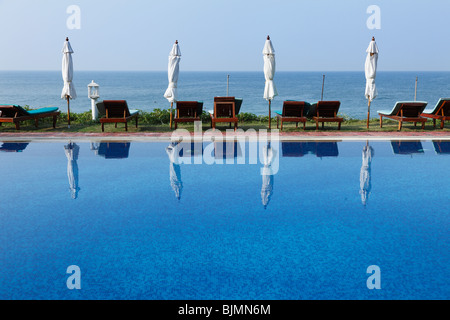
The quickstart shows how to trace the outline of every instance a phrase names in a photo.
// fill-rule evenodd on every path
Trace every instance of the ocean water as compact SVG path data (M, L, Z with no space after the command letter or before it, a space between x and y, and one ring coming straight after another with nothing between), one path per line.
M272 110L281 109L283 100L303 100L312 103L321 99L323 74L325 81L323 96L324 100L341 100L340 113L355 118L364 119L367 115L367 101L364 96L365 86L364 72L277 72L274 79L279 95L272 101ZM90 110L91 103L87 95L87 85L93 80L100 85L100 99L127 99L130 108L150 111L155 108L166 109L171 106L163 96L168 84L167 72L131 72L75 71L73 82L77 91L78 98L70 102L71 112L82 112ZM228 95L243 98L242 112L249 112L259 115L265 115L268 111L268 102L262 98L265 82L263 72L180 72L178 84L179 100L204 100L204 110L212 110L214 96L227 96L227 76L229 75ZM450 96L450 72L386 72L378 71L376 80L379 96L372 102L371 113L372 117L376 117L376 110L391 109L397 100L415 100L415 81L418 76L417 100L427 101L431 109L440 98ZM0 71L0 104L11 104L28 105L32 107L57 106L64 111L68 110L66 102L60 98L63 85L60 71Z

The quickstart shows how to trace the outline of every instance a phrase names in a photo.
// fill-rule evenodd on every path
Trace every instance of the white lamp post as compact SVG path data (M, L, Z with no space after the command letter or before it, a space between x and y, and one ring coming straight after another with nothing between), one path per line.
M96 106L96 102L99 97L99 85L97 84L92 80L92 81L88 86L88 96L91 100L92 118L93 120L97 120L98 118L98 111Z

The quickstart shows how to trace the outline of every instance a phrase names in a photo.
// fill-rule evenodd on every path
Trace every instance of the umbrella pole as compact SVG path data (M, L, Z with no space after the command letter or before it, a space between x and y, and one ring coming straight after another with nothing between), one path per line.
M173 102L171 102L170 117L170 127L172 130L172 116Z
M325 75L323 75L322 91L321 94L321 101L323 101L323 97L324 87Z
M269 131L271 128L271 100L269 100Z
M415 96L414 101L416 101L417 97L417 91L418 77L416 77L415 84Z
M370 96L368 102L368 106L367 121L367 129L369 129L369 125L370 113L370 109L371 101Z
M68 114L68 126L70 129L70 98L67 94L66 99L67 97Z

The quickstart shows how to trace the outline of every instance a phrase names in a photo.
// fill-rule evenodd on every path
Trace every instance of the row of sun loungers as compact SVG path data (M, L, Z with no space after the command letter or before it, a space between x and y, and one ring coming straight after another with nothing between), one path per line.
M344 118L338 116L341 101L320 101L314 104L310 104L304 101L287 100L283 102L283 110L275 111L277 118L277 128L283 129L283 122L295 122L297 128L299 121L305 130L307 119L312 119L316 124L317 131L321 122L323 128L325 122L337 122L339 131ZM377 112L380 118L380 128L383 124L383 118L391 119L399 122L398 130L401 130L404 122L420 123L423 130L427 119L433 119L434 129L436 125L436 119L441 121L440 128L444 129L444 122L450 120L450 98L441 98L432 110L425 110L428 102L418 101L401 101L396 103L392 110L382 110ZM139 110L129 110L126 100L105 100L97 104L102 131L104 131L104 123L114 123L117 128L117 123L124 123L126 132L128 129L128 121L134 119L138 128ZM52 116L54 129L59 112L57 108L43 108L35 110L27 110L17 105L0 105L0 125L4 122L14 123L17 130L20 130L20 122L33 119L37 128L39 119ZM233 97L214 97L214 109L210 114L212 128L216 128L216 123L227 123L234 124L234 131L238 126L238 116L243 100ZM177 101L176 106L176 112L174 120L176 130L179 123L200 121L203 110L203 101Z

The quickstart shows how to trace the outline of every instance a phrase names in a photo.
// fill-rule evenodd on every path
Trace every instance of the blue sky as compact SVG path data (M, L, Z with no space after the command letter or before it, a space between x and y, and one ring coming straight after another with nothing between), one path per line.
M380 50L378 70L450 71L450 65L450 29L447 22L450 9L450 0L433 0L427 1L407 0L279 0L275 1L257 0L127 0L91 0L87 1L41 0L0 0L0 19L2 26L0 37L0 70L59 70L61 66L61 48L67 35L75 52L73 57L75 70L128 70L163 71L167 69L167 57L175 40L179 40L182 56L180 68L185 71L261 71L263 66L262 51L266 36L270 34L276 53L277 71L330 71L363 70L366 47L374 35ZM80 29L69 29L66 22L72 16L65 11L71 4L80 7ZM369 29L366 22L371 16L366 10L371 4L380 7L380 29Z

